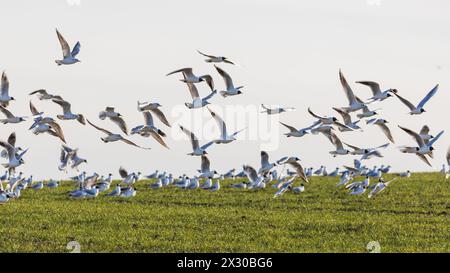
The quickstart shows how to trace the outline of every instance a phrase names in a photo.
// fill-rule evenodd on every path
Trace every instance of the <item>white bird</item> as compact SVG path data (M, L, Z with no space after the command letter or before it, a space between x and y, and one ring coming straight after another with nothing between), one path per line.
M55 98L62 98L59 96L50 94L44 89L38 89L40 90L36 90L29 93L30 96L36 94L39 100L49 100Z
M350 151L344 148L343 145L343 144L336 134L333 133L331 134L332 144L337 148L333 151L328 152L334 156L332 157L336 157L338 155L346 155L350 153Z
M218 174L217 171L213 170L210 170L210 162L208 158L204 155L202 155L201 158L201 162L200 177L205 178L213 178L214 175Z
M380 127L382 131L389 140L393 143L395 143L394 139L391 132L389 128L386 124L389 123L387 120L383 119L372 119L365 122L368 124L376 125Z
M269 156L267 152L263 151L262 150L260 154L261 158L261 166L259 170L258 169L258 174L267 175L272 168L276 166L276 163L269 163Z
M360 121L360 120L353 122L352 121L350 114L338 108L333 107L333 109L339 113L342 117L344 121L344 125L350 128L351 130L346 129L348 128L342 127L338 127L341 132L344 131L348 131L357 130L361 129L361 127L357 125Z
M19 123L25 121L25 117L21 117L13 115L11 112L2 106L0 104L0 111L7 117L4 119L0 119L0 122L4 124L11 123Z
M8 106L10 101L15 100L13 96L12 98L9 94L9 81L7 76L5 72L3 72L2 75L1 79L1 83L0 90L1 88L0 97L0 104L1 106L6 107Z
M218 180L216 180L212 187L209 188L209 191L214 192L220 190L220 181Z
M206 149L214 143L214 141L211 141L207 143L202 146L199 146L199 141L195 134L190 131L182 126L180 124L180 128L190 139L191 143L193 152L192 152L187 155L196 156L206 155L207 153Z
M237 131L230 135L228 135L225 122L224 123L223 119L210 109L207 106L207 108L212 116L216 121L218 125L220 132L220 138L215 140L214 139L214 143L219 144L226 144L236 140L235 136L240 132L246 129L242 129L238 131Z
M118 126L122 132L128 135L128 129L126 123L122 117L122 116L120 113L116 112L114 107L106 107L105 110L100 112L99 114L99 118L103 120L107 118L108 118Z
M374 116L378 114L376 111L380 109L375 110L371 110L366 106L362 108L362 113L358 113L357 116L360 119L364 118L368 118Z
M406 105L409 109L410 110L409 114L412 115L418 115L423 113L427 111L424 108L425 104L435 95L438 90L439 84L438 84L424 97L426 98L422 99L417 106L414 105L409 101L402 97L396 93L393 94L398 97L402 103Z
M404 153L413 153L415 154L422 160L430 166L432 166L426 158L425 155L429 155L432 159L434 147L432 146L441 136L444 132L445 131L442 131L435 137L426 143L425 142L421 136L417 133L409 129L399 126L400 130L401 129L407 133L415 139L418 145L418 147L405 147L407 146L400 147L400 151Z
M359 81L355 82L366 86L367 86L371 89L373 96L370 98L369 99L370 102L378 101L382 101L390 97L392 97L391 93L397 93L397 90L395 89L388 89L384 91L381 91L380 85L376 82L370 81Z
M354 182L345 186L345 188L349 190L350 191L349 193L353 195L360 195L364 193L367 189L368 188L370 183L370 179L368 175L367 177L366 175L365 180L361 181Z
M347 107L343 107L342 110L343 110L349 113L349 112L353 112L364 108L365 104L359 99L355 96L351 88L350 87L340 69L339 71L339 75L341 84L343 88L349 102L349 106Z
M34 122L29 129L34 131L32 132L36 135L43 133L47 133L58 138L63 142L66 143L63 131L61 127L53 118L49 117L42 117L42 112L39 112L36 108L32 103L30 100L30 109L33 115L38 117L34 118Z
M120 194L119 197L126 198L131 198L136 196L137 192L136 188L132 187L127 187L129 188L122 189Z
M370 193L369 192L368 198L371 198L376 195L383 191L388 185L397 179L398 178L394 178L386 182L381 178L379 180L379 184L378 182Z
M43 181L38 181L38 182L30 186L30 188L34 190L38 190L43 189L44 186Z
M80 123L84 125L85 125L85 119L83 115L81 114L73 114L71 111L71 104L61 98L55 98L57 99L52 99L53 102L61 106L63 111L63 115L57 115L57 118L63 120L76 120Z
M245 86L241 86L235 87L232 79L230 75L218 66L214 65L214 66L218 72L222 77L224 81L226 86L226 90L222 91L220 91L220 94L224 97L232 96L242 94L242 91L239 89L241 89Z
M123 135L113 133L103 128L97 126L92 123L88 120L87 121L91 126L104 133L108 136L104 137L101 137L101 140L105 143L118 141L122 141L127 144L143 149L151 149L149 148L142 147L127 139L123 137L121 136Z
M143 113L142 111L144 118L144 125L142 125L135 127L131 130L131 134L138 134L144 137L148 137L151 136L159 143L166 148L169 149L169 148L162 138L166 136L166 134L161 130L155 127L154 124L152 114L148 111L144 111Z
M105 195L108 196L112 196L116 197L121 195L121 188L120 184L117 184L115 189L109 193Z
M260 113L267 113L268 115L279 114L284 112L296 110L295 109L294 107L281 107L279 106L272 108L269 107L264 105L265 104L261 104L261 106L264 110Z
M212 91L209 95L201 99L197 88L194 83L189 82L185 84L187 84L190 94L192 98L192 103L185 103L185 106L190 109L196 109L201 108L209 104L210 104L209 99L211 99L217 92L216 90Z
M406 172L400 173L399 174L400 178L401 177L409 178L411 175L411 173L408 169Z
M124 183L128 185L131 185L135 183L139 180L141 174L139 171L137 174L133 172L134 173L128 173L128 172L125 168L121 167L119 169L119 173L122 179L122 183Z
M234 65L235 64L227 59L229 58L222 56L218 56L210 55L203 53L198 50L197 51L198 53L208 58L208 59L205 60L205 62L210 63L221 63L221 62L230 64Z
M284 126L290 130L290 132L283 134L286 135L288 137L301 137L305 135L310 133L311 129L312 129L321 123L318 121L317 121L310 126L305 128L299 129L297 129L294 127L281 122L280 123Z
M210 189L212 186L212 182L211 178L207 178L204 183L199 187L202 189Z
M65 145L62 145L62 146L65 151L66 154L67 152L68 160L72 163L71 166L72 169L77 169L78 171L78 167L83 163L87 163L87 160L82 158L78 156L78 149L73 149Z
M165 75L168 76L177 73L182 73L184 78L185 79L181 79L182 82L189 83L198 83L206 80L203 77L207 75L199 76L194 75L193 70L192 68L182 68L171 72Z
M47 183L47 187L50 188L55 188L59 186L59 182L54 180L49 180Z
M29 150L27 149L23 151L19 154L16 153L16 151L15 147L8 143L9 142L0 141L0 146L1 146L6 149L8 156L8 163L4 163L2 164L4 167L9 169L9 173L14 173L15 168L23 164L22 156Z
M320 116L312 112L311 108L309 106L308 111L311 115L319 120L322 124L326 125L330 125L334 124L334 122L338 121L336 117L332 117Z
M170 123L169 122L163 112L158 108L162 106L162 105L158 103L140 102L138 101L137 103L138 107L137 107L139 112L150 111L164 124L169 127L171 127Z
M81 48L80 42L77 42L73 48L70 52L70 48L67 42L57 29L56 30L57 36L61 46L63 54L63 59L61 60L55 60L55 62L59 65L68 65L76 63L81 61L76 58L77 55L80 51L80 46Z

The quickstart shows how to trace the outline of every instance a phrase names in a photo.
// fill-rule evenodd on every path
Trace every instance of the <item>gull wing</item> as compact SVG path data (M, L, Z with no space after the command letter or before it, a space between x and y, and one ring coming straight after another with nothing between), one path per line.
M348 100L349 100L349 104L351 104L357 102L356 98L354 94L340 69L339 74L339 76L341 84L343 88Z
M438 84L424 97L426 98L422 99L418 105L418 108L423 108L426 103L435 95L438 90L439 86L439 84Z
M418 145L421 147L425 145L424 141L420 135L413 131L409 129L399 126L398 127L414 138Z
M103 132L104 133L108 135L112 135L113 133L107 130L97 126L92 123L88 120L87 121L90 125L98 130Z
M214 66L218 72L222 77L223 78L226 85L227 90L234 89L234 85L232 79L229 74L224 71L224 70L219 67L215 65Z
M371 90L373 94L373 96L379 95L381 92L380 86L377 82L369 81L358 81L355 83L357 83L368 86Z
M70 56L71 52L70 53L70 48L67 42L57 29L56 30L57 36L61 46L63 53L63 57L65 58Z

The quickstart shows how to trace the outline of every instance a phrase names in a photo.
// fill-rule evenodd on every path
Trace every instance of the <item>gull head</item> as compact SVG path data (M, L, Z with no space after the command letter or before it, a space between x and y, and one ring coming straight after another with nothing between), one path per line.
M420 110L421 114L422 113L426 112L426 110L422 108Z
M242 91L238 90L237 94L242 94Z

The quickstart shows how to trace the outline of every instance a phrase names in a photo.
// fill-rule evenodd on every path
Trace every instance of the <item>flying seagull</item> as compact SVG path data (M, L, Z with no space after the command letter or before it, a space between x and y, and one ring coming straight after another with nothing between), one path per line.
M8 110L2 106L0 106L0 111L7 117L4 119L0 119L0 122L4 124L11 123L19 123L25 121L25 117L19 117L14 115Z
M198 50L197 51L198 53L208 58L208 59L205 60L205 62L212 63L220 63L222 62L234 65L234 63L230 61L229 61L227 57L219 56L210 55L203 53Z
M144 137L148 137L151 136L159 143L163 146L169 149L169 148L162 138L166 136L166 134L162 131L154 126L152 114L148 111L144 111L143 113L142 111L144 118L144 125L140 125L136 127L135 127L131 130L131 134L138 134Z
M193 70L192 68L183 68L171 72L166 75L167 76L177 73L182 73L184 77L185 78L180 80L186 83L198 83L206 80L204 78L205 75L201 76L198 76L194 75Z
M237 139L234 137L240 132L246 129L242 129L238 131L237 131L230 135L228 135L225 122L224 123L223 119L210 109L207 107L210 113L217 123L220 131L220 138L215 140L214 139L214 143L219 144L224 144L229 143Z
M125 142L125 143L139 148L146 149L151 149L149 148L145 148L140 146L129 140L124 138L119 134L115 134L107 130L97 126L92 123L88 120L87 121L91 126L104 133L108 135L106 137L102 137L101 140L106 143L111 142L120 141L118 140Z
M349 106L347 107L342 108L344 111L349 112L353 112L362 109L365 105L362 101L355 96L353 92L345 78L340 69L339 71L339 75L341 84L343 88L349 102Z
M367 124L371 124L379 126L388 139L393 143L395 143L394 139L391 132L389 128L386 124L389 122L384 119L372 119L367 121Z
M40 89L29 93L29 95L34 95L36 94L40 101L41 100L47 100L55 98L62 98L59 96L50 94L44 89Z
M322 124L326 125L330 125L337 121L338 121L336 117L332 117L320 116L312 112L311 108L309 106L308 111L311 115L319 120Z
M0 90L1 88L0 99L0 105L4 107L6 107L8 106L10 101L15 99L9 95L9 81L7 76L5 72L3 72L2 75L1 79L1 83Z
M199 144L198 138L196 137L194 133L193 133L187 129L180 125L180 129L189 137L192 145L193 152L192 152L187 155L196 156L206 155L207 153L206 149L214 143L214 141L211 141L200 147Z
M356 124L358 124L360 120L353 122L352 121L350 114L338 108L333 107L333 109L341 115L344 121L344 125L352 129L353 130L357 130L362 128ZM346 131L346 129L344 128L339 127L337 128L341 131Z
M437 84L425 97L422 101L421 100L417 106L415 106L409 101L399 95L395 93L393 94L398 97L402 103L406 105L410 110L409 114L412 115L418 115L423 113L427 111L423 108L428 101L435 95L438 90L439 84Z
M195 109L204 107L206 105L211 104L208 100L212 98L217 92L218 91L213 91L207 96L203 98L200 98L198 90L194 83L186 82L188 83L186 83L189 89L190 94L192 98L192 103L185 103L185 106L189 108L190 109Z
M113 107L106 107L105 110L100 112L99 114L99 118L103 120L107 118L108 118L118 126L121 130L121 131L127 135L128 135L128 131L127 126L121 114L117 112L115 112L115 108Z
M373 95L370 99L369 97L369 102L382 101L390 97L392 97L391 93L397 93L397 90L395 89L389 89L385 91L381 91L380 85L376 82L372 81L359 81L355 82L366 86L368 86L371 90Z
M291 131L289 132L284 134L288 137L301 137L307 134L309 134L309 131L315 127L320 124L320 121L317 121L310 126L305 128L299 129L297 129L294 127L281 122L280 123L288 129Z
M161 107L161 104L157 103L153 103L143 102L142 103L138 101L138 111L142 112L145 111L150 111L164 124L169 127L171 127L170 123L169 122L162 111L158 108Z
M270 107L263 105L265 104L261 104L261 105L264 110L260 113L267 113L269 115L277 114L289 111L295 110L295 108L293 107L282 107L268 108Z
M441 137L444 132L445 131L442 131L432 139L427 142L429 143L425 143L424 139L417 133L411 130L401 126L398 127L414 138L418 145L418 147L415 147L415 153L423 155L427 154L431 156L432 158L432 152L434 149L433 144ZM402 150L402 152L410 152L410 149L404 149L406 150Z
M70 48L67 42L57 29L56 30L57 36L61 46L63 54L63 59L61 60L55 60L55 62L59 65L68 65L76 63L81 61L74 57L80 52L80 46L81 48L80 42L77 42L73 48L70 52Z
M220 91L220 94L224 97L232 96L242 94L242 91L239 90L245 86L240 86L236 87L235 88L231 77L229 74L219 67L215 65L214 66L218 72L222 77L224 80L226 86L226 90L224 91Z
M2 165L6 168L8 168L9 173L14 173L16 167L17 167L23 164L23 160L21 160L24 155L28 150L29 149L26 149L19 154L17 155L15 147L8 143L9 142L0 141L0 146L1 146L6 149L8 156L8 163L3 163Z
M83 115L81 114L73 114L71 111L71 104L61 98L62 99L56 98L58 99L52 99L53 102L61 106L63 111L63 115L57 115L57 118L63 120L73 120L75 119L80 123L84 125L85 125L85 119Z

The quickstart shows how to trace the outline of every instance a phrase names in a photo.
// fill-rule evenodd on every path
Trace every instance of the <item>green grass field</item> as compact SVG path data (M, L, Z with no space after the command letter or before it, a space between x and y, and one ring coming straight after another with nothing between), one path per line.
M262 191L251 191L226 188L229 181L222 183L222 188L218 193L201 190L183 190L172 187L154 191L148 187L149 180L137 183L138 195L133 199L108 198L102 195L93 200L70 200L66 193L75 187L70 181L55 189L45 188L39 191L28 189L23 191L20 199L13 200L0 207L0 252L70 252L66 248L68 241L80 242L82 252L367 252L366 245L373 240L379 242L382 252L450 252L450 181L437 174L415 174L409 179L400 179L392 183L384 192L372 199L362 196L350 196L343 190L335 187L338 178L312 178L304 193L297 195L290 192L277 199L272 199L275 189L269 187Z

